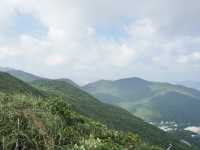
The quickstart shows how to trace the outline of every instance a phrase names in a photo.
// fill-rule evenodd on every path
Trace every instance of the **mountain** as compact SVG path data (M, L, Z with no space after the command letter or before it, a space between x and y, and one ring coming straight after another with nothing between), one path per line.
M61 79L57 79L57 81L61 81L66 82L66 83L78 88L79 88L79 85L72 81L72 80L64 78L59 78Z
M181 85L192 88L199 90L200 90L200 81L179 81L181 82L177 82L175 83Z
M177 149L185 149L189 148L185 145L179 142L179 140L175 137L171 136L171 135L164 132L154 126L149 124L138 118L134 116L127 111L121 108L100 102L95 98L94 97L78 88L67 83L59 80L37 80L32 83L32 86L39 89L44 91L45 92L49 93L63 97L66 102L77 112L83 115L105 124L110 128L112 128L116 130L121 130L126 132L130 131L139 135L145 142L150 143L157 145L159 145L166 148L167 147L169 143L173 143L174 147L177 147Z
M81 88L83 89L91 94L103 102L113 104L120 107L124 108L133 114L146 120L150 122L170 121L174 121L180 124L184 123L184 124L188 123L193 124L200 124L200 119L198 115L200 112L200 92L197 90L179 85L175 85L167 83L156 82L152 82L148 81L138 78L127 78L113 81L101 80L87 85Z
M7 73L0 73L0 102L1 106L0 113L0 132L1 130L0 139L0 149L5 150L33 150L37 149L44 150L53 150L64 149L79 150L83 149L88 150L114 150L118 149L121 150L127 149L128 150L134 149L143 150L164 150L161 148L144 143L138 136L130 132L127 133L110 129L104 124L97 122L74 111L69 104L60 97L51 95L46 95L45 97L39 96L39 92L34 88L10 75Z
M172 142L174 148L181 150L186 150L193 149L180 141L176 136L166 133L155 127L130 114L130 113L118 107L117 107L102 103L87 93L66 82L59 80L40 79L33 82L32 86L6 73L2 73L0 77L1 81L0 100L8 99L4 102L0 102L4 105L7 100L5 108L8 111L3 111L1 115L8 120L0 125L1 129L5 131L6 135L1 135L0 139L10 137L10 133L12 132L11 127L15 128L13 124L17 122L21 123L16 117L23 119L23 129L28 128L21 133L32 140L33 136L39 137L39 139L33 139L37 143L40 138L44 139L45 136L56 142L61 142L66 137L70 143L75 143L70 141L79 137L81 138L77 141L84 144L86 144L79 140L84 138L87 143L93 143L110 144L103 147L108 149L109 145L115 149L116 149L115 145L123 147L125 143L122 143L126 137L126 132L129 139L136 139L134 134L129 134L130 131L139 135L142 140L143 141L138 143L143 147L138 150L148 149L157 149L153 146L145 146L144 142L149 144L158 145L165 148ZM64 110L68 108L67 106L63 106L63 102L71 108L70 114L78 114L67 118L66 123L74 122L79 122L74 127L64 125L63 120L55 120L55 118L61 118L65 120L63 117ZM111 128L107 130L106 128L98 129L99 125L95 123L96 125L91 127L89 121L81 121L86 119L79 119L79 115L87 118L89 117L92 122L100 122ZM20 135L19 137L14 134L15 136L12 141L15 143L20 140L25 141L24 137ZM52 105L51 108L58 108L56 111L59 111L59 116L55 116L55 110L50 111L49 105ZM15 120L9 120L10 114L14 115ZM116 130L125 131L121 134L117 134ZM6 94L4 99L2 97L2 92ZM59 99L64 100L60 105ZM86 122L80 125L79 121ZM108 136L110 142L105 143L107 140ZM89 132L90 136L86 135L84 134ZM53 145L46 143L48 147ZM65 131L70 131L65 135ZM39 141L39 143L46 142L44 141ZM114 129L113 133L110 129L113 129ZM58 138L60 134L62 137ZM30 122L27 125L26 122ZM16 130L12 131L16 133ZM65 128L63 129L63 124ZM57 121L62 123L60 124ZM114 136L111 134L114 133ZM81 146L76 144L74 145Z
M1 67L0 70L0 71L9 73L11 75L25 82L32 82L32 81L41 79L41 77L28 73L23 71L10 68L5 68Z
M11 68L7 67L0 67L0 71L3 72L5 72L11 70Z
M33 87L32 87L26 83L25 83L22 81L14 77L9 74L4 72L0 72L0 92L8 93L9 94L13 94L18 93L32 95L40 96L44 96L44 94L40 91Z
M14 69L12 68L0 67L0 71L8 73L13 76L27 83L29 83L37 80L44 79L48 79L46 78L45 78L29 73L19 70ZM76 83L69 79L63 78L59 79L58 80L66 82L76 87L78 87L80 86L76 84Z

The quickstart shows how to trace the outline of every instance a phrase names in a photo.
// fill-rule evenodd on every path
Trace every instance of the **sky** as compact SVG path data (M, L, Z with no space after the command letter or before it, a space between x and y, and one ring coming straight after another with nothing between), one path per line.
M69 78L80 84L83 84L101 79L116 79L128 77L140 77L148 80L161 81L200 80L200 0L150 0L90 0L0 0L0 66L5 67L10 67L22 70L42 76L52 78Z

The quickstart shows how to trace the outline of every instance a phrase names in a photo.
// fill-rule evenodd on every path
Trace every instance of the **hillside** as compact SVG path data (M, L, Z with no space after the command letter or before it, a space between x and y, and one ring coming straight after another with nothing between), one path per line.
M44 80L34 81L32 84L36 87L43 90L42 92L30 86L22 81L17 79L6 73L2 73L6 79L5 82L1 76L1 86L4 88L1 88L1 92L5 92L8 94L14 93L12 95L17 93L24 94L28 95L30 92L33 97L38 97L38 95L33 92L35 90L40 93L45 93L45 98L48 95L54 96L58 95L61 99L63 97L65 101L69 104L73 111L80 113L80 114L91 118L95 120L106 124L109 128L118 129L125 131L131 131L139 135L143 141L164 147L164 148L168 147L169 143L173 143L174 147L182 150L190 148L184 144L180 143L178 139L164 132L153 126L146 123L140 119L131 115L131 114L124 110L120 108L105 104L102 103L96 99L85 92L80 90L80 89L73 86L72 85L60 80ZM12 87L12 91L10 92L5 88ZM29 89L29 92L25 92L22 87L25 89ZM7 83L11 83L7 87ZM14 80L16 82L10 82ZM43 97L39 96L40 99ZM9 80L6 78L10 78ZM17 84L18 86L14 85ZM23 96L18 96L21 97Z
M67 83L75 87L79 88L79 85L72 81L72 80L64 78L59 78L61 79L57 79L57 81L62 81Z
M115 150L117 149L122 150L126 149L129 150L133 149L144 150L162 150L161 148L154 146L148 145L144 143L140 140L138 136L130 132L129 133L125 133L109 129L104 125L100 123L94 121L75 112L61 99L57 97L49 97L44 99L20 94L10 95L10 96L1 92L0 95L0 101L1 105L0 114L1 119L0 124L0 132L1 130L0 139L0 149L5 150L9 150L13 149L18 150L58 150L62 149L79 150L85 149L86 150Z
M170 83L151 82L138 78L129 78L113 81L109 81L103 80L93 83L87 85L83 87L84 90L90 93L102 101L108 103L123 107L130 112L148 121L175 121L179 123L185 123L198 124L200 123L200 119L197 114L200 114L200 92L197 90L178 85L168 84Z
M14 77L7 73L1 72L0 73L0 91L6 93L13 94L18 93L32 95L40 96L44 96L44 94L38 90L36 88L32 87L26 83L25 83L22 81Z
M41 77L28 73L23 71L10 68L5 68L1 67L0 70L0 71L8 73L13 76L25 82L32 82L32 81L41 79Z
M92 104L92 100L88 94L87 95L88 102L79 96L82 96L82 92L75 92L79 90L73 86L62 81L55 81L62 83L68 87L63 90L65 93L67 88L71 94L69 98L65 97L60 92L59 96L54 95L52 90L48 95L42 96L43 92L40 91L32 87L20 80L6 73L0 73L0 105L1 103L0 115L1 119L0 124L1 135L0 136L0 145L1 149L39 149L43 150L50 149L76 149L78 150L84 147L89 150L98 149L123 149L125 148L130 149L137 148L140 150L146 149L148 150L161 149L154 146L147 145L143 142L134 134L130 132L126 133L109 129L104 125L93 120L83 116L84 112L80 114L74 111L74 107L72 107L67 99L76 100L80 102L82 101ZM164 147L169 143L174 143L174 146L180 147L184 150L185 145L179 143L173 139L168 139L170 140L158 144ZM97 102L93 102L93 105L100 104L103 110L107 106L95 100ZM152 127L155 131L160 132L159 136L163 136L163 140L166 140L165 134L161 134L160 130ZM107 107L110 108L110 114L116 107ZM139 123L144 123L137 118L135 121L139 121ZM148 135L155 136L156 132L152 135L151 131ZM63 96L65 101L61 100ZM59 86L55 87L59 90ZM41 80L39 83L43 84ZM144 126L146 129L147 124ZM57 85L54 82L53 85ZM115 110L118 110L117 106ZM124 111L124 112L126 116L126 111Z
M0 129L1 133L0 138L0 149L28 149L26 150L36 149L44 150L49 149L72 149L77 150L85 148L89 150L102 149L132 149L134 148L152 150L162 150L154 146L147 145L142 142L137 135L130 133L125 133L109 129L104 125L77 113L71 109L69 104L62 100L61 96L57 97L50 94L44 97L41 92L7 73L0 73L0 107L1 105L0 114L1 119L0 124ZM74 88L73 86L62 81L58 80L68 86L68 88ZM78 95L74 95L74 97L78 98ZM71 93L72 97L75 93Z
M189 87L199 90L200 90L200 81L179 81L181 82L176 82L176 84L177 84Z
M131 131L139 135L146 142L160 145L164 147L167 147L169 143L174 143L175 147L177 147L180 149L184 149L184 144L182 144L174 137L164 132L153 126L146 123L140 119L132 115L128 112L121 108L106 104L102 103L96 99L80 89L70 85L65 82L58 80L39 80L33 82L32 85L37 88L49 93L61 96L63 97L65 101L71 105L73 109L79 113L91 118L97 121L99 121L109 126L107 127L113 128L119 130L127 131Z
M44 79L48 79L46 78L45 78L29 73L23 71L10 68L6 68L0 67L0 70L1 72L5 72L23 81L27 83L30 83L37 80ZM76 84L76 83L69 79L63 78L59 78L61 79L56 79L62 81L63 81L72 85L76 87L78 87L80 86Z

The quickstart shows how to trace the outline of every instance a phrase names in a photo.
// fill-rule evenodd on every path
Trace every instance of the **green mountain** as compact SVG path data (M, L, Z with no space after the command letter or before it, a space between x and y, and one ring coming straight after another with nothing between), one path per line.
M6 93L13 94L17 93L33 95L40 96L44 96L44 93L43 93L35 88L33 87L32 87L26 83L14 77L9 74L4 72L0 72L0 91Z
M2 72L6 72L7 71L12 69L8 67L0 67L0 71Z
M176 84L182 85L188 87L194 88L195 89L200 90L200 81L179 81L181 82L176 82Z
M200 119L198 115L200 112L200 92L197 90L178 85L168 84L170 83L151 82L138 78L129 78L113 81L108 81L104 80L98 81L94 83L91 83L83 87L84 90L90 93L103 102L113 104L124 108L133 114L146 120L147 121L159 122L162 121L175 121L178 123L183 123L200 124Z
M121 108L103 103L99 101L87 93L65 82L58 80L37 80L32 83L33 86L44 91L45 92L57 95L62 96L67 103L70 104L73 109L74 110L79 113L91 118L97 121L99 121L105 124L110 128L116 129L117 130L121 130L126 132L130 131L135 133L139 135L142 139L143 140L148 143L153 143L153 144L162 146L166 148L169 144L169 143L173 143L178 149L184 149L185 145L180 143L176 138L147 123L140 119L132 115L128 112Z
M0 71L3 72L9 73L11 75L27 83L28 83L38 80L42 79L46 79L48 78L39 77L41 76L34 75L30 73L25 72L20 70L12 69L13 68L0 67ZM80 86L76 84L76 83L69 79L63 78L59 79L58 80L66 82L76 87L78 87Z
M57 81L61 81L66 82L66 83L78 88L79 88L79 85L72 81L72 80L64 78L59 78L61 79L57 79Z
M1 67L0 70L0 71L9 73L11 75L25 82L32 82L32 81L41 79L41 77L28 73L23 71L10 68L5 68Z
M1 78L12 78L9 80L14 80L13 85L10 84L9 86L13 86L12 94L14 97L11 96L9 99L14 100L13 105L14 105L21 110L26 109L21 107L22 104L26 106L23 107L31 107L34 111L38 111L40 112L35 112L39 117L44 116L41 118L45 124L46 121L48 125L53 126L50 122L58 116L51 116L51 118L46 114L52 114L46 110L48 112L43 113L43 105L45 108L47 104L53 101L52 107L56 107L57 103L55 101L62 98L64 102L69 106L73 113L81 114L85 118L91 118L92 122L100 122L107 125L110 129L119 130L126 132L130 131L140 136L141 139L147 143L162 146L160 147L166 148L172 142L174 149L181 150L187 150L191 148L180 142L176 137L166 133L153 126L146 123L140 119L132 115L126 111L118 107L117 107L102 103L90 95L76 87L63 81L59 80L50 80L46 79L35 81L32 84L35 88L17 79L6 73L2 73ZM43 94L45 93L45 97L35 94L34 96L34 92L25 92L23 93L24 90L18 90L18 87L23 87L27 87L24 89L31 89L36 90ZM80 129L78 135L71 133L72 138L81 136L83 140L82 133L82 129ZM141 150L150 148L152 146L145 146L144 142L140 142L138 143L144 147L139 149ZM102 141L102 136L97 138L93 138L91 139L94 143L99 141L98 138ZM3 88L1 88L0 92L3 92L7 91L6 97L9 92ZM33 100L39 103L37 107L35 107L35 103L32 104ZM30 96L25 98L21 94L29 95L31 93L31 98ZM32 100L27 105L25 102L26 100ZM7 81L2 83L1 85L5 84L7 89ZM20 105L19 107L14 103L16 102ZM94 130L92 125L90 132ZM48 126L46 126L47 129L52 129ZM13 107L10 111L15 111ZM17 123L15 121L8 124ZM91 135L96 137L95 133ZM118 141L124 140L118 138ZM7 106L11 106L10 102ZM77 128L75 126L74 133ZM127 133L123 133L124 137ZM5 126L4 130L6 130L7 127ZM88 128L88 121L86 125ZM105 128L101 129L107 131ZM124 146L122 142L121 147ZM51 120L49 123L48 119ZM52 96L53 98L48 98ZM55 97L60 97L56 99ZM40 106L41 108L36 108ZM89 138L89 143L91 142ZM23 99L23 102L20 100ZM3 129L3 126L0 125ZM58 109L60 110L60 106ZM42 119L46 118L46 120Z
M30 95L25 92L24 94L20 92L16 89L16 91L11 91L15 93L5 92L5 89L1 88L0 91L0 147L1 150L73 150L117 150L115 149L122 150L126 149L129 150L135 149L142 150L163 150L156 146L148 145L141 141L139 137L131 132L127 133L110 129L104 125L89 118L79 114L71 109L69 105L62 99L58 97L54 96L38 97L38 95L33 96L34 92ZM0 77L6 77L11 79L10 75L3 73ZM27 84L22 83L23 86ZM14 77L12 80L16 80Z

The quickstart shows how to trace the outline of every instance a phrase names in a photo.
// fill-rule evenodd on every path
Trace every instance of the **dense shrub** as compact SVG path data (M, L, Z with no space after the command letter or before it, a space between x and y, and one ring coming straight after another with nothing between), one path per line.
M86 117L82 116L71 110L71 107L64 101L60 98L56 97L40 98L36 98L31 96L19 95L6 95L1 93L0 96L0 149L6 150L10 150L16 148L26 150L59 150L63 149L86 150L137 150L161 150L158 148L146 145L142 143L138 136L130 132L129 133L125 133L109 129L104 125Z

